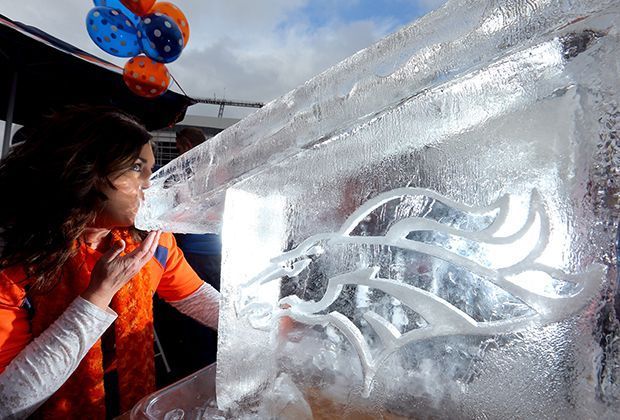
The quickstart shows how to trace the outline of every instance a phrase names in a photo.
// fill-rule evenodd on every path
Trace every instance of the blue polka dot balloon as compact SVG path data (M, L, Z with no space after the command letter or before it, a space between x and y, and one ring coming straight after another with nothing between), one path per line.
M135 27L140 23L140 17L136 15L132 12L119 0L94 0L94 5L97 6L109 7L118 10L131 20Z
M86 24L89 35L96 45L109 54L120 57L133 57L141 52L141 47L137 33L137 29L130 19L118 10L108 7L96 7L91 9L86 18Z
M149 57L154 60L163 63L169 63L177 59L180 55L184 47L182 33L180 29L173 19L161 13L154 13L143 16L142 21L138 27L138 38L141 40L143 52Z

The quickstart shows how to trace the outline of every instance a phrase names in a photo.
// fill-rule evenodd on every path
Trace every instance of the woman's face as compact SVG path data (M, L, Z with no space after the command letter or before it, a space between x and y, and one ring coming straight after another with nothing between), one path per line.
M117 227L126 227L133 226L136 215L141 202L144 198L144 190L150 186L149 179L152 174L152 170L155 160L151 145L147 143L142 148L138 157L130 168L120 172L111 175L110 180L115 189L105 186L102 191L109 199L104 203L104 207L97 217L94 227L110 229Z

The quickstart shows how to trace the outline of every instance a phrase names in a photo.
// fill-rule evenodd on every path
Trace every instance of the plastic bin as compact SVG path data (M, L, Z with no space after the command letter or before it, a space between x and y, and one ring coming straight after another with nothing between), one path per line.
M177 420L216 419L224 419L223 414L217 409L215 387L216 364L214 363L181 380L142 399L131 411L131 419L154 419Z

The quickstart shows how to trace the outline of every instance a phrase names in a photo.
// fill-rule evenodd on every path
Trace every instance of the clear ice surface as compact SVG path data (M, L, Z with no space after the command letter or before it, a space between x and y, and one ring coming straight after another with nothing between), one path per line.
M554 418L618 418L620 414L620 344L616 258L619 193L620 3L616 0L455 0L323 73L158 171L139 214L138 227L186 232L221 232L223 236L222 296L217 373L217 405L232 418L335 418Z

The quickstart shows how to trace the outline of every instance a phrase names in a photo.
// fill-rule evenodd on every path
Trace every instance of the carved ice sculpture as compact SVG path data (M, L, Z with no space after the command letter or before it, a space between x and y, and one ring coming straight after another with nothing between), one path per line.
M379 267L368 267L327 278L327 287L320 301L305 301L294 295L279 299L278 306L285 309L255 307L250 303L238 309L240 314L247 315L250 320L258 314L262 323L284 315L308 325L333 325L349 340L359 356L364 376L365 395L369 394L374 376L385 360L397 350L410 342L435 337L455 335L488 335L505 334L560 321L582 310L600 289L606 267L594 263L585 274L568 275L560 270L536 262L547 246L548 222L542 203L537 193L533 193L527 218L517 232L502 236L495 235L502 229L510 210L508 196L504 196L493 206L477 209L457 204L431 191L409 188L404 188L383 193L369 201L353 213L338 232L315 235L299 244L296 248L272 260L273 265L243 286L246 289L286 277L296 277L311 264L311 257L326 252L326 248L343 243L395 248L412 251L448 262L495 284L532 309L532 313L501 320L479 322L453 304L428 291L405 282L379 277ZM377 356L373 357L361 330L339 311L326 312L341 294L345 285L364 286L382 291L396 298L424 319L428 325L401 334L388 320L370 310L362 316L380 338L383 346ZM424 214L395 221L383 236L351 234L373 211L391 201L409 198L441 203L448 208L479 218L495 213L491 222L481 230L463 230L450 224L425 218L432 206L428 205ZM478 250L475 256L485 255L483 264L453 249L454 240L423 243L409 237L416 232L435 232L446 237L463 239L488 249L484 251ZM548 292L530 289L521 281L528 276L536 276L539 284L550 286L558 282L575 286L568 292ZM512 254L500 262L493 258L507 252ZM472 245L465 249L471 254Z
M137 225L183 232L223 232L222 296L217 371L217 404L232 418L334 418L555 418L620 418L620 344L616 253L620 200L619 108L620 4L617 0L456 0L323 73L156 172Z

